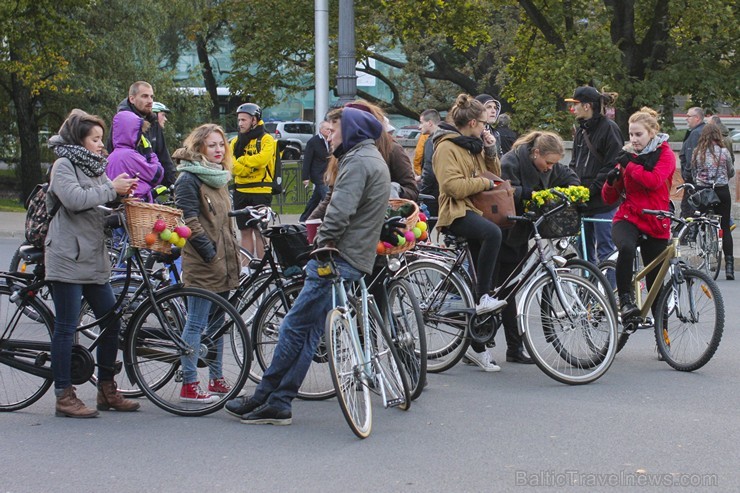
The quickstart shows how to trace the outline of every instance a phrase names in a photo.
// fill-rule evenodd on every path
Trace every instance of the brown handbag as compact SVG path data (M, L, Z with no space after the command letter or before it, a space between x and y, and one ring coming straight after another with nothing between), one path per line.
M483 191L471 196L470 198L474 206L483 212L483 217L493 222L503 229L509 228L513 226L514 222L507 219L508 216L516 215L514 199L514 189L509 180L505 180L486 170L479 176L494 181L494 189Z

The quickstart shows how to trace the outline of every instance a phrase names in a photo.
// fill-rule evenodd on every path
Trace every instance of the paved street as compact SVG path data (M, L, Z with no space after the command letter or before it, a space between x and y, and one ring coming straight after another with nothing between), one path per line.
M737 461L740 439L740 394L738 388L740 338L736 329L740 313L740 282L720 281L727 312L724 338L714 359L702 369L691 374L677 372L655 358L653 334L643 330L634 335L603 378L587 386L571 387L554 382L535 367L504 363L504 347L496 348L495 355L502 367L501 373L486 373L462 364L443 374L429 375L429 386L408 412L382 409L375 401L373 433L366 441L357 440L348 427L335 400L294 403L292 427L244 426L223 411L200 419L171 416L142 398L142 411L130 414L103 413L95 420L54 418L52 392L26 410L0 415L0 492L199 491L475 491L554 490L560 485L576 491L640 491L671 490L685 482L684 491L734 491L740 483ZM6 266L17 241L0 238L0 265ZM94 405L95 389L88 383L78 389L86 403Z

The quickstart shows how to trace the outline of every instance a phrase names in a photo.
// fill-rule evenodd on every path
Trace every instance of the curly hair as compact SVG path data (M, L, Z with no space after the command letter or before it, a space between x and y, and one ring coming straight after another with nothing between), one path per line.
M196 128L188 135L183 144L188 151L199 154L205 155L206 147L206 140L211 133L218 133L222 137L225 145L225 152L222 164L225 170L232 171L232 158L230 146L227 139L224 131L222 127L216 124L208 123L210 124L204 124Z
M723 148L725 147L722 134L721 129L718 125L711 123L707 123L702 130L697 145L694 150L692 156L692 163L696 163L705 159L708 152L716 162L720 157L715 153L716 147Z

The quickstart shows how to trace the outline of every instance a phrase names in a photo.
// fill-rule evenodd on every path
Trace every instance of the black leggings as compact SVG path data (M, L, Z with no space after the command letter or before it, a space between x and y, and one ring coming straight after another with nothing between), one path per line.
M717 213L721 215L720 223L723 234L722 243L724 256L733 256L733 251L734 247L733 243L732 234L730 230L730 224L732 204L732 199L729 186L725 185L726 186L716 186L714 189L721 203L715 208ZM706 188L711 188L709 187L697 187L697 191Z
M612 238L619 252L616 267L616 281L619 295L632 294L632 279L636 249L640 246L643 265L647 265L659 255L667 246L668 240L650 237L640 232L637 226L627 221L616 221L612 227ZM646 276L647 290L651 287L658 273L658 269L654 269Z
M456 219L447 227L453 234L467 239L473 257L476 263L476 269L477 283L475 296L477 302L481 296L490 292L494 270L502 239L501 229L494 223L471 211L467 211L465 216Z

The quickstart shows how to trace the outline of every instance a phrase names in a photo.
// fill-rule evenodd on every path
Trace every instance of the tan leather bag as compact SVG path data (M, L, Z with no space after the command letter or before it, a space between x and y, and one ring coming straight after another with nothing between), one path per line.
M512 227L515 223L506 217L516 215L514 199L514 189L509 180L504 180L490 172L484 171L481 176L493 181L495 185L493 189L480 192L470 197L475 207L483 212L483 217L493 222L503 229Z

